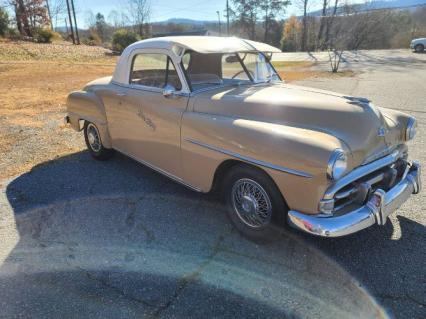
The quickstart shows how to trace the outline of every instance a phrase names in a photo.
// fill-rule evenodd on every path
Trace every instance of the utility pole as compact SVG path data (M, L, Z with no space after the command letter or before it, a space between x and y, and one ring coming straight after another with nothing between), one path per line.
M71 34L71 36L73 44L77 44L75 42L73 26L72 21L71 11L70 9L69 0L66 0L67 7L69 19Z
M229 35L229 25L230 27L229 22L229 0L227 0L226 3L226 9L227 15L226 13L227 19L227 35L229 38L230 33Z
M73 14L74 20L75 29L77 41L77 44L80 45L80 41L78 32L78 28L76 18L76 16L74 4L74 0L70 0L71 2Z
M221 12L217 11L219 26L219 36L221 36L221 26L220 13Z

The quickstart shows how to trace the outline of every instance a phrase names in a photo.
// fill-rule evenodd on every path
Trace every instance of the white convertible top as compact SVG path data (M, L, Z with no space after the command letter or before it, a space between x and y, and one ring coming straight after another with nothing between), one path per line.
M173 36L169 37L152 38L136 42L127 47L123 52L118 62L113 78L114 81L125 84L128 79L127 71L129 58L134 50L141 49L166 49L177 55L177 52L183 52L187 50L191 50L201 53L224 53L247 52L277 53L282 51L277 48L264 43L233 37L194 36Z
M153 38L136 42L127 48L131 50L138 48L139 49L146 48L171 49L174 45L188 50L192 50L201 53L230 53L248 51L275 52L282 52L279 49L264 43L232 37L195 36L173 36L167 37Z

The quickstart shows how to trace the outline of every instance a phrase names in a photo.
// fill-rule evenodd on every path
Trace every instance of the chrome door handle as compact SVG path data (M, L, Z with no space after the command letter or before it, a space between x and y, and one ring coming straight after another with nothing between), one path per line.
M119 92L115 94L120 97L126 96L126 93L122 92Z

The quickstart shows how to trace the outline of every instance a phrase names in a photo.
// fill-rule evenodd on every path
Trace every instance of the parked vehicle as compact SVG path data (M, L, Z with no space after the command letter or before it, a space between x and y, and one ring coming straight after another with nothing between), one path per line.
M83 90L71 93L68 98L66 122L78 131L83 130L88 149L95 159L105 160L116 150L199 192L221 191L226 203L229 217L238 230L253 239L274 239L287 222L294 227L314 235L335 237L347 235L376 224L384 225L388 216L410 197L420 191L420 164L409 160L406 142L415 138L416 119L400 112L375 106L368 99L287 84L283 82L270 62L271 55L279 50L266 44L235 38L207 37L167 37L140 41L128 47L120 57L114 75L96 80L86 85Z
M418 53L421 53L425 51L426 45L426 38L418 38L420 39L416 39L412 40L410 47L413 50Z

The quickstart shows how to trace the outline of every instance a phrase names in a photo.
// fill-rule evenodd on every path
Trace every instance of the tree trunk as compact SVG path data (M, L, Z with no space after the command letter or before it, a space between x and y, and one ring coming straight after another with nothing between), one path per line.
M317 40L317 48L321 48L323 47L323 43L322 42L325 24L327 12L327 8L328 0L324 0L323 3L322 16L320 19L320 25Z
M334 8L333 11L332 16L327 19L326 32L325 38L324 45L328 45L328 44L330 37L330 31L334 21L334 17L335 17L337 13L338 3L339 5L339 0L335 0Z
M306 51L307 37L307 8L308 0L304 0L304 11L303 22L302 39L302 51Z
M251 12L251 22L250 20L251 26L251 40L255 40L255 31L256 23L255 21L253 12Z
M265 26L264 41L262 42L266 43L267 41L268 32L269 26L269 21L268 17L269 13L268 12L268 8L266 8L265 13Z
M22 29L21 35L30 36L31 36L31 30L28 19L28 15L26 11L25 5L23 0L17 0L17 10L19 13L19 19L21 26L21 31Z
M14 4L15 14L17 26L18 31L20 35L23 35L23 29L20 15L20 11L18 7L18 4L15 2Z

